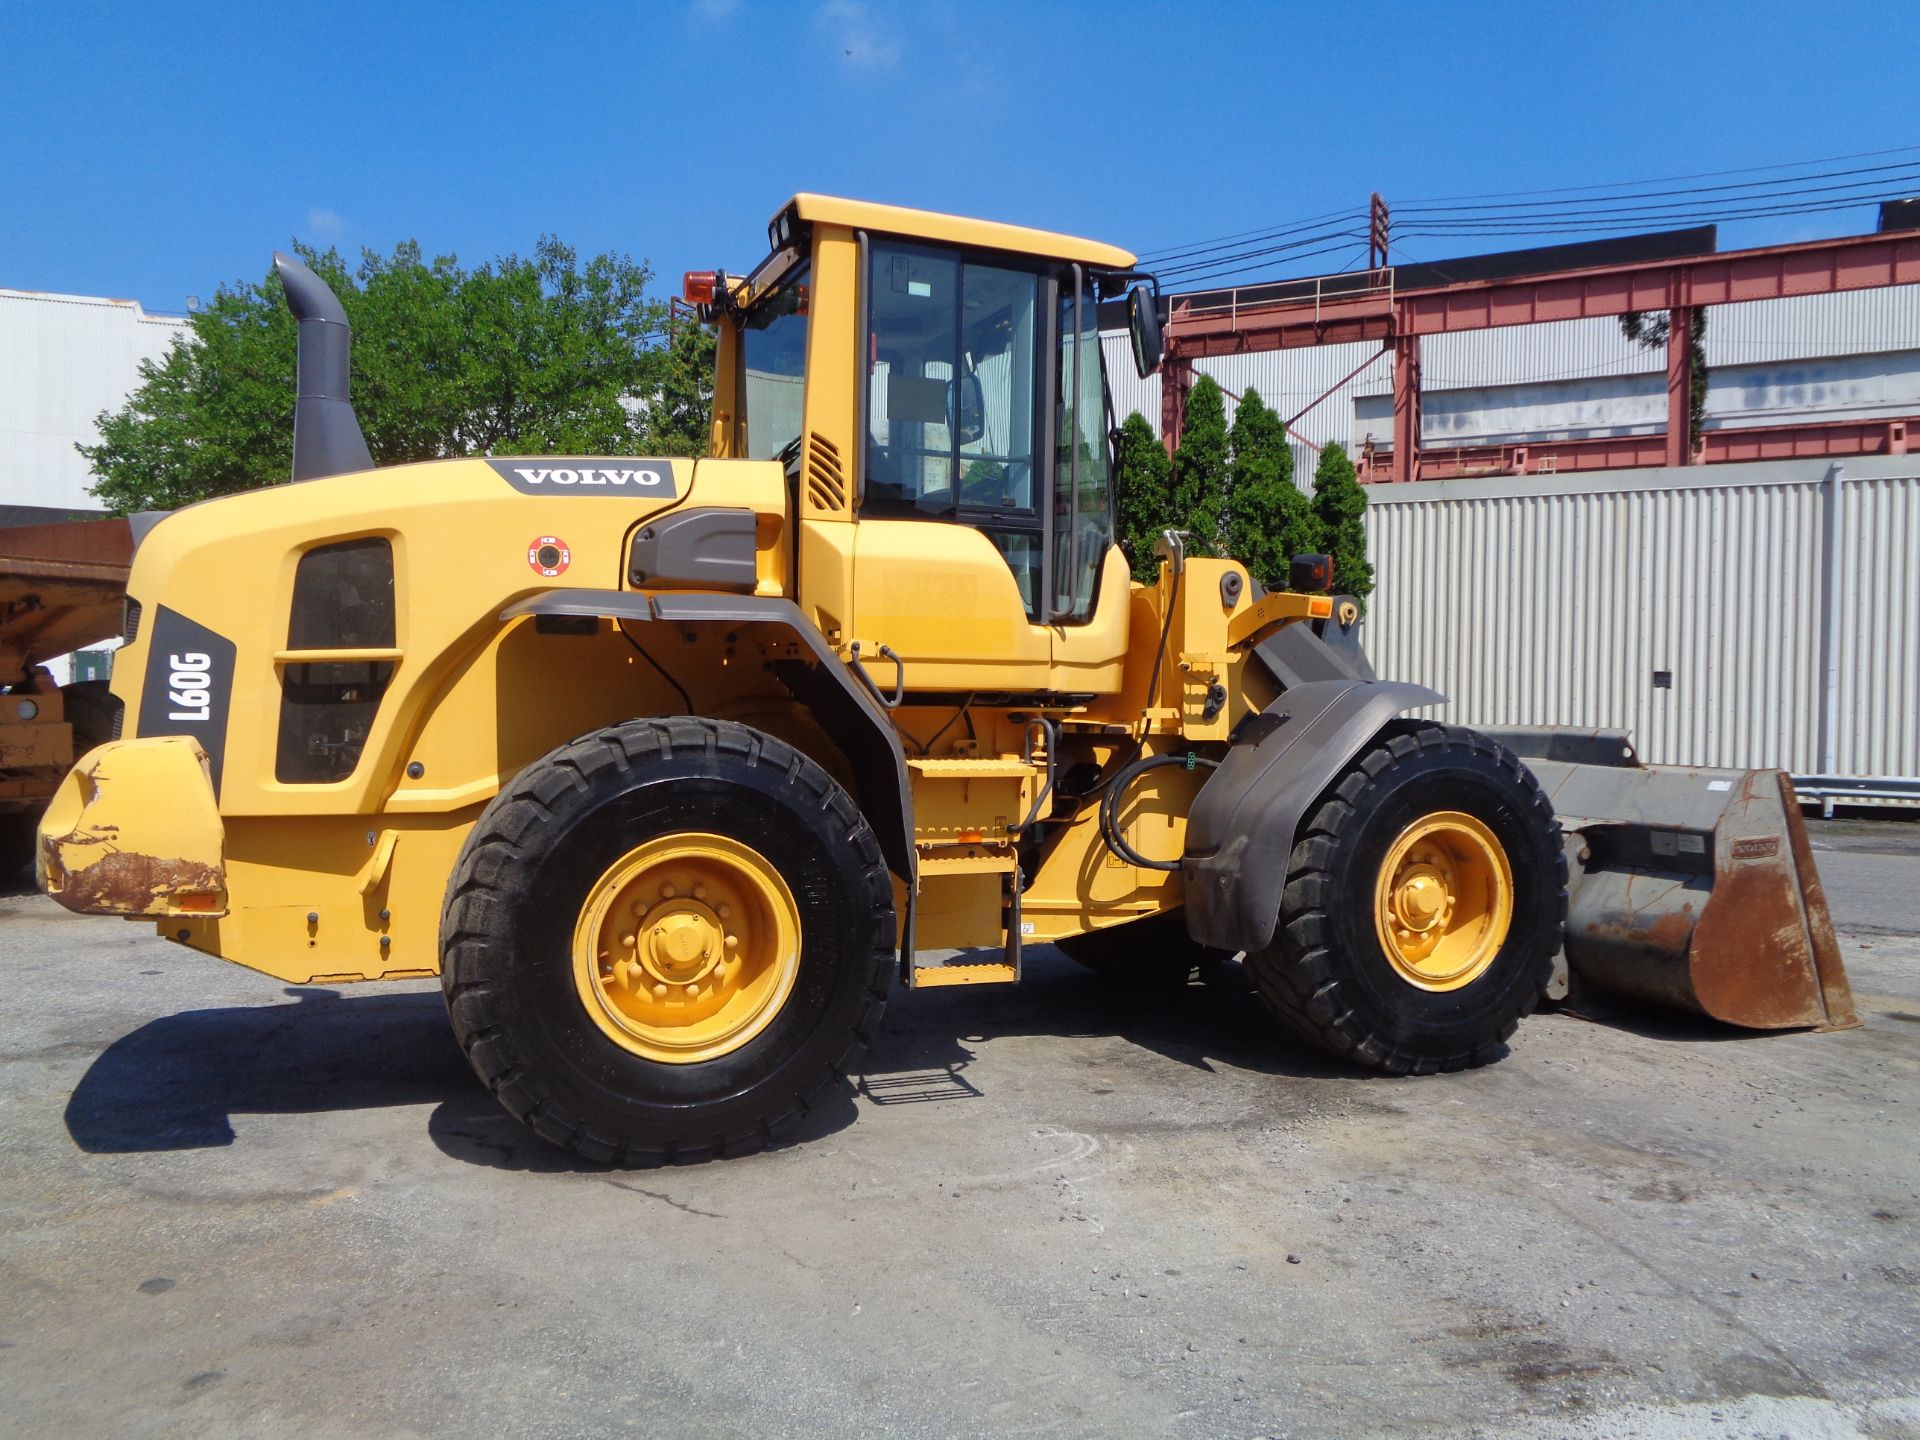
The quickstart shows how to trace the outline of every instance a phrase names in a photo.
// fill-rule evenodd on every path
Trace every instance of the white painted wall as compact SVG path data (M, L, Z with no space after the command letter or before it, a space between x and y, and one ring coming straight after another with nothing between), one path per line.
M101 507L88 490L91 478L86 460L74 450L75 443L96 441L95 417L102 411L117 409L139 382L141 361L163 357L176 337L188 332L186 317L149 314L136 302L0 288L0 505L98 511Z
M1507 385L1422 389L1422 441L1443 446L1657 433L1665 428L1666 391L1664 372ZM1711 369L1706 414L1707 429L1736 428L1810 419L1829 421L1899 417L1920 414L1920 349L1726 366ZM1354 396L1352 433L1357 441L1371 434L1378 445L1391 446L1393 425L1391 394Z

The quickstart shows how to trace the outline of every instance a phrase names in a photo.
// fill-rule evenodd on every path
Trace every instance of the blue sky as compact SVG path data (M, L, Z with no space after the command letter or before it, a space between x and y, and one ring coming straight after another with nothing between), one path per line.
M0 286L124 296L170 311L228 279L257 276L288 239L386 249L404 237L475 262L554 233L585 252L613 249L649 259L673 289L683 268L750 265L763 248L764 221L793 190L812 189L1009 219L1153 250L1363 205L1370 189L1403 200L1692 174L1920 144L1910 28L1920 9L1908 3L1568 4L1168 5L960 0L663 0L656 4L146 3L0 3ZM1871 210L1725 227L1722 246L1871 229ZM1432 258L1536 242L1409 240L1407 258Z

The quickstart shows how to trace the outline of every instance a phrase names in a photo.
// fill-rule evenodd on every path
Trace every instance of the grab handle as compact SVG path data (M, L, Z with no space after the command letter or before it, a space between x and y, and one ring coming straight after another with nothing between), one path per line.
M878 651L880 656L893 662L896 672L891 698L882 692L860 659L861 643L856 640L850 644L850 664L855 674L881 706L888 710L898 708L904 697L904 665L899 656L887 645L881 644Z

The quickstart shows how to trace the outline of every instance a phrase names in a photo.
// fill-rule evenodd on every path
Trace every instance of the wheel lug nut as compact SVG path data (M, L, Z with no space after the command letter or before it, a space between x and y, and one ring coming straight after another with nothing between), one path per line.
M738 935L729 934L725 936L724 943L725 949L730 952L738 950L739 942Z
M664 998L667 992L667 987L664 983L656 982L652 988L653 995L657 998Z
M660 891L662 898L667 899L671 899L675 897L677 893L676 888L670 884L663 884Z
M685 992L687 996L692 997L697 996L700 991L700 986L696 983L685 986Z
M724 919L728 917L730 912L729 907L723 903L716 906L715 913L719 918Z
M633 948L637 937L631 933L621 935L620 943L623 948Z
M699 900L704 900L706 896L706 887L703 885L696 885L693 890L692 894L694 899Z

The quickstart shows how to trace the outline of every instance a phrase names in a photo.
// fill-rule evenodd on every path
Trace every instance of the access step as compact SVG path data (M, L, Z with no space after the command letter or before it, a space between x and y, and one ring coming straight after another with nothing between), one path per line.
M1018 982L1020 969L1017 964L997 961L917 965L912 969L911 988L922 988Z
M964 985L1016 983L1021 979L1021 896L1018 870L1011 868L1001 876L1002 959L997 961L965 960L921 963L916 955L906 968L904 978L911 989Z

